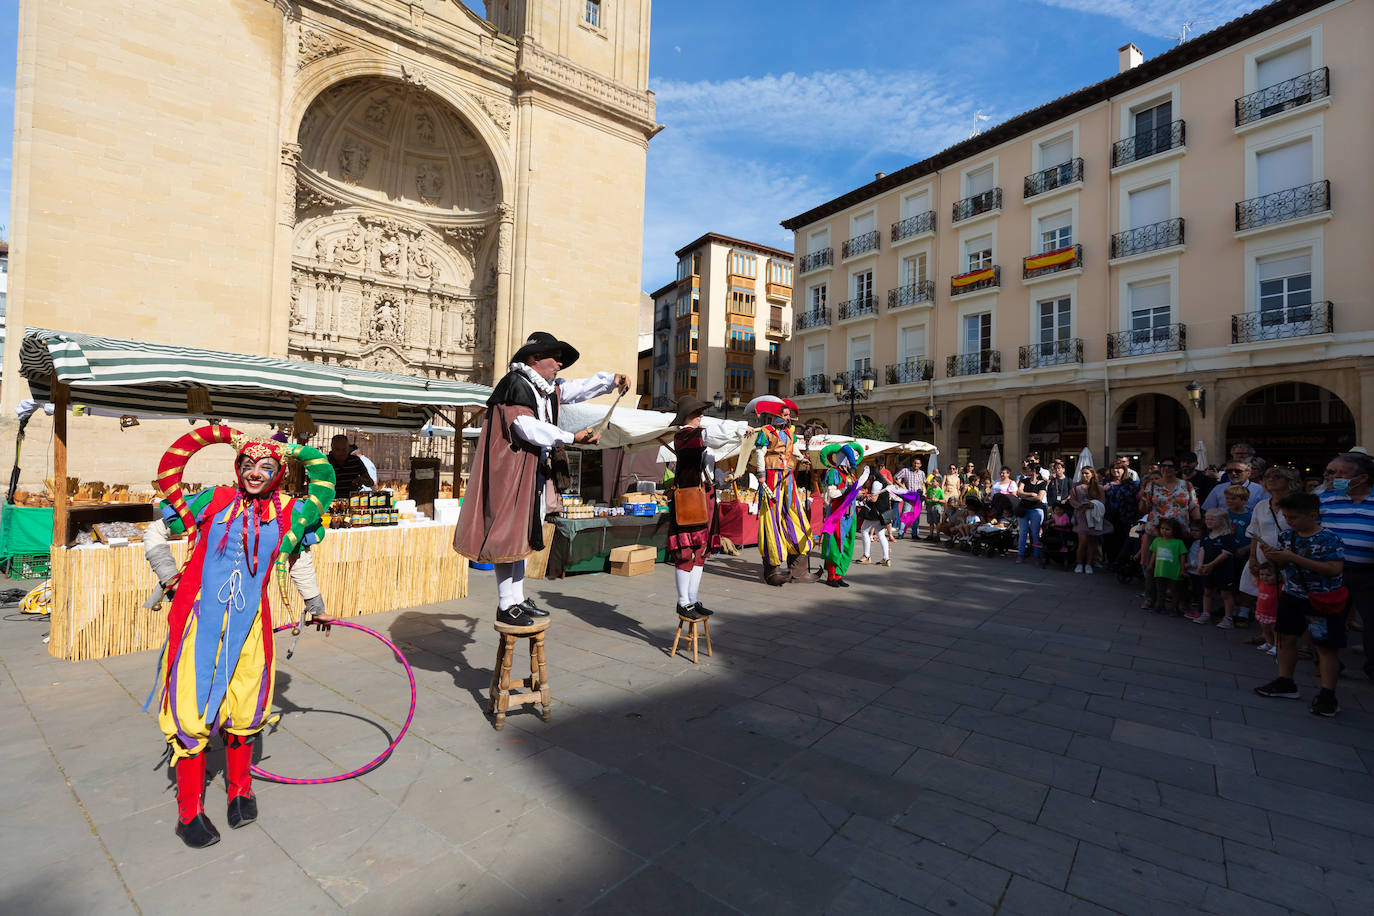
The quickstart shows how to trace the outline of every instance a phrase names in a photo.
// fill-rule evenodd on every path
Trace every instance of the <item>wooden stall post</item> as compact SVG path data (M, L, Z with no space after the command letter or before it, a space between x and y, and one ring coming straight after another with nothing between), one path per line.
M66 547L69 521L67 487L67 434L69 387L58 381L56 373L52 373L51 394L54 410L54 515L53 546Z
M466 417L466 409L458 406L455 410L455 431L453 449L453 482L452 495L455 500L461 497L461 487L462 467L464 456L464 448L463 429Z

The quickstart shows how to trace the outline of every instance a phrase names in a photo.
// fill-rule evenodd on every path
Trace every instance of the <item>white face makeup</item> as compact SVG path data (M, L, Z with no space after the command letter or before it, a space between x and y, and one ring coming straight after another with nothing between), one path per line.
M246 457L240 458L239 469L244 489L249 495L260 495L265 491L277 474L280 465L274 458L266 457L256 460Z

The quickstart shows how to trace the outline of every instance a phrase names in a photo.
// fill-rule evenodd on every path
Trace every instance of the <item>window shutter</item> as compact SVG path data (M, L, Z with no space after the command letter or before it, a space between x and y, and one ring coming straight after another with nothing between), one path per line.
M1168 220L1171 216L1170 184L1162 185L1131 192L1129 196L1130 228L1137 228Z
M1041 144L1041 168L1046 169L1069 162L1072 158L1072 136L1067 136Z
M1257 62L1257 88L1264 89L1311 71L1311 45L1304 41L1301 45L1288 49Z
M1260 153L1257 157L1257 192L1260 196L1282 190L1303 186L1313 181L1312 143L1309 139L1297 143Z

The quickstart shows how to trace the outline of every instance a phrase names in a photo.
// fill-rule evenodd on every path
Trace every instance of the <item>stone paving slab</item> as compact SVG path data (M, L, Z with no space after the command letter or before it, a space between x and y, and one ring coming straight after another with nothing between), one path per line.
M1 911L20 913L141 913L202 912L380 913L833 914L1369 913L1374 884L1374 685L1350 675L1341 680L1342 713L1332 721L1309 716L1305 704L1257 698L1250 689L1273 676L1273 660L1242 644L1245 636L1138 611L1135 587L899 541L892 568L856 566L849 589L761 585L753 553L709 562L701 596L713 609L713 657L669 658L674 600L670 567L636 578L590 575L527 586L555 615L547 650L555 703L551 724L524 708L494 732L483 704L495 653L493 578L477 572L470 599L367 618L401 647L414 666L420 697L414 727L390 761L350 782L309 788L257 782L261 820L234 832L223 821L222 753L211 751L207 810L225 834L218 846L191 852L171 835L176 809L154 720L139 710L152 678L153 653L73 664L46 655L41 621L0 621L0 697L12 714L0 721ZM303 636L296 658L279 666L279 727L261 743L262 766L301 776L352 769L380 751L406 715L404 674L384 646L347 631ZM1297 677L1306 696L1315 690L1315 673L1305 664Z

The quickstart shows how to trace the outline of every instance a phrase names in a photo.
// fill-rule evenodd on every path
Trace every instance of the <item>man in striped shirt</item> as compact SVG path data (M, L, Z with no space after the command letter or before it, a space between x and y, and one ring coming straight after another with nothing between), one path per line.
M1358 613L1364 627L1364 671L1374 680L1374 495L1374 458L1360 452L1351 452L1337 456L1327 467L1328 490L1321 494L1321 521L1323 526L1341 538L1345 553L1344 581L1350 596L1350 608Z

